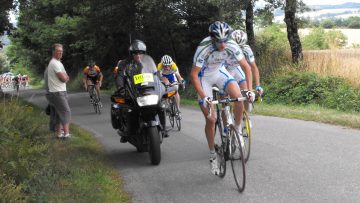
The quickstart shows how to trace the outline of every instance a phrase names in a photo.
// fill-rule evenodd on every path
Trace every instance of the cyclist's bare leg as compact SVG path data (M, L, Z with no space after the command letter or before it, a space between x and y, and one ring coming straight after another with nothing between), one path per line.
M177 106L180 112L180 97L179 93L176 93L175 97L176 99Z
M90 97L89 86L94 84L93 83L90 79L89 80L88 78L86 82L87 86L87 90L89 93L89 95Z
M248 90L248 87L246 82L242 82L239 86L240 90ZM244 110L247 110L245 111L250 112L249 106L250 108L250 106L248 101L244 101Z
M96 87L96 90L99 98L100 100L100 85L98 82L95 87Z
M205 132L208 144L210 151L214 150L214 145L215 127L215 113L214 108L215 107L211 106L211 117L207 119L208 111L207 107L205 107L201 105L200 107L202 111L206 121L205 128Z
M241 122L242 118L243 110L244 112L244 107L243 102L235 102L234 107L235 125L235 126L239 126ZM241 97L240 89L236 82L230 82L227 87L227 91L231 98L234 98Z

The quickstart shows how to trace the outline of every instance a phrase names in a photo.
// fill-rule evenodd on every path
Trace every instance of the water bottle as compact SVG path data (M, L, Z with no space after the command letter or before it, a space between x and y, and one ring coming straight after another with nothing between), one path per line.
M225 106L225 109L224 109L226 117L226 125L228 125L232 124L232 118L230 110L230 106Z

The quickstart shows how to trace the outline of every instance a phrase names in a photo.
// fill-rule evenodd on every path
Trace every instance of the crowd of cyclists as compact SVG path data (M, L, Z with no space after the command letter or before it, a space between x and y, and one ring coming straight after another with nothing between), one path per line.
M0 75L0 86L2 89L5 88L12 88L16 90L17 90L20 88L25 88L29 86L30 77L28 75L14 74L10 72L8 72Z

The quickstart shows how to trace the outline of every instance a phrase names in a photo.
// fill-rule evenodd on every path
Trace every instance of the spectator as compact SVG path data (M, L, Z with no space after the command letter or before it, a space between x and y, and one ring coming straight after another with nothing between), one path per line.
M47 86L47 92L46 97L51 107L52 112L50 114L50 124L53 123L55 124L55 136L58 138L66 138L70 137L69 130L70 121L71 117L71 113L70 108L68 102L68 97L67 93L66 84L69 80L69 76L67 74L63 65L60 60L61 60L63 52L63 46L60 44L54 44L52 50L52 57L45 72L45 79Z

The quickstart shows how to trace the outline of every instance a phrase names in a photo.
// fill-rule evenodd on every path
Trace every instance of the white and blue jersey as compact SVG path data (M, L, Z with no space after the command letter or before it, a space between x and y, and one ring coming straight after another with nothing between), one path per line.
M244 58L244 55L240 48L235 41L231 40L227 41L224 51L218 51L209 36L201 41L195 53L193 61L193 65L201 68L199 75L200 82L205 93L207 97L212 97L212 86L215 85L221 90L225 92L227 86L230 82L235 81L233 77L225 68L227 60L233 58L239 61Z

